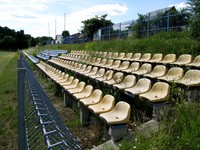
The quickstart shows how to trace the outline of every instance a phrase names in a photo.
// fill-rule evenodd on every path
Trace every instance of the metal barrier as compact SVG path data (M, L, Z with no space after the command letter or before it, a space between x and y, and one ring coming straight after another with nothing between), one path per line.
M65 150L68 149L76 149L78 150L82 148L80 146L68 128L64 125L63 121L54 107L47 96L42 88L34 76L28 62L24 59L21 53L18 62L18 150L31 149L50 149L48 150L61 149Z

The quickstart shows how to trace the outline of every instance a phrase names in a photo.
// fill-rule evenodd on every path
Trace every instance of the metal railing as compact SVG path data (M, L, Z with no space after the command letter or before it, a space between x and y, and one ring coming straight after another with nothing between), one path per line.
M18 150L31 149L40 149L38 150L47 149L51 150L58 149L64 149L62 150L71 149L82 149L68 128L64 124L62 119L52 104L42 88L34 76L30 67L28 63L21 53L18 62Z

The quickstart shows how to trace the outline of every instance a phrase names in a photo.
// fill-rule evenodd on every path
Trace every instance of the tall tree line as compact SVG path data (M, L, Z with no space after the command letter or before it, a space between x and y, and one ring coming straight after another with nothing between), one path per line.
M10 29L7 27L1 27L0 25L0 49L8 50L12 50L14 51L18 49L21 49L31 47L38 45L45 45L47 41L52 40L52 38L50 37L39 37L35 38L28 34L25 34L23 30L18 31L12 30L14 29Z

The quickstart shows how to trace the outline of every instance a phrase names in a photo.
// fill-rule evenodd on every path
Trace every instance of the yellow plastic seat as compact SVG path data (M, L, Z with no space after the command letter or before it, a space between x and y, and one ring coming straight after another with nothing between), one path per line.
M106 57L109 58L111 58L113 54L113 52L108 52Z
M78 72L82 72L86 70L87 66L85 63L83 66L82 64L82 66L78 71L77 69L74 71Z
M104 81L103 82L110 85L114 85L113 84L122 82L123 77L123 73L119 72L115 73L112 79Z
M65 74L63 78L64 79L58 80L56 80L58 84L59 83L66 82L69 76L69 74Z
M200 70L192 69L190 70L188 70L183 77L179 80L173 81L176 83L183 84L183 85L192 87L193 86L200 86Z
M104 68L100 68L97 73L98 74L92 75L90 75L90 77L96 79L94 78L99 78L103 76L104 76L105 72L105 69Z
M163 58L164 59L158 62L159 63L168 64L172 63L176 61L176 55L174 54L168 54Z
M126 53L123 59L121 60L129 60L133 57L133 53Z
M122 71L129 73L139 70L140 66L140 63L138 62L135 62L131 63L131 65L126 69Z
M70 85L74 79L74 77L73 76L69 76L71 77L67 77L69 78L64 82L58 83L62 86Z
M199 55L195 57L193 61L194 62L192 62L188 64L187 65L187 66L196 67L200 67L200 55Z
M109 69L113 69L117 68L121 65L121 61L119 60L115 60L111 66L107 67Z
M111 57L112 58L117 59L117 58L119 54L118 52L113 52L113 53Z
M146 62L150 60L151 58L151 53L147 53L143 54L141 58L138 60L136 61L142 62Z
M93 91L93 86L89 85L87 85L82 92L73 94L74 97L79 100L80 99L89 97L92 93Z
M102 59L100 63L98 64L95 65L97 66L104 66L106 64L107 60L108 59Z
M87 68L83 71L79 71L79 73L84 74L86 73L87 74L88 72L89 74L92 69L92 66L87 66Z
M149 73L152 71L152 65L148 63L144 63L139 70L131 72L134 74L141 75L143 75Z
M142 94L139 95L140 98L144 98L150 101L151 102L160 102L167 101L169 99L170 95L170 88L169 84L168 84L164 82L156 82L152 87L150 91L146 93Z
M93 92L89 97L85 98L79 100L80 102L87 106L99 103L102 99L102 94L103 94L101 90L97 89L93 91Z
M84 84L86 83L82 81L80 82L79 82L77 86L74 88L67 90L70 94L73 94L82 92L84 89L86 84Z
M155 53L157 54L154 54L150 60L146 62L154 63L159 62L163 59L163 54L159 53Z
M148 73L149 74L144 74L145 77L156 78L164 76L166 73L166 67L163 65L157 65L153 68L152 72Z
M96 65L100 64L100 63L102 59L103 58L97 58L95 62L91 63L94 65Z
M117 68L115 68L115 70L122 71L128 69L128 68L130 64L130 62L128 61L123 61L119 67Z
M60 80L64 78L65 74L65 72L61 72L61 75L60 73L58 77L51 77L51 79L52 79L56 82L58 80Z
M105 95L101 101L100 103L88 106L89 110L90 109L96 114L104 113L110 111L114 108L115 102L115 98L111 95Z
M76 68L72 68L70 69L75 71L76 70L80 70L82 68L83 64L79 63Z
M105 120L108 124L124 124L128 123L130 118L131 112L131 108L129 104L123 101L119 101L121 102L118 102L114 108L114 109L111 110L111 111L104 113L100 114L99 116Z
M142 55L141 53L135 53L131 59L129 60L134 61L136 61L140 59Z
M179 65L184 65L188 64L192 62L192 56L189 54L182 54L184 55L180 55L178 59L176 59L178 60L170 64Z
M123 90L124 89L129 88L135 85L136 83L136 77L133 75L127 75L122 82L118 84L114 84L113 86Z
M106 72L102 77L96 78L96 80L101 81L111 80L113 76L113 72L114 74L113 70L107 70Z
M71 84L63 86L64 89L66 90L76 88L79 82L79 79L74 79Z
M179 67L174 67L170 68L166 75L158 78L160 80L164 80L168 82L172 82L176 80L178 80L182 78L184 73L183 69Z
M101 66L103 67L107 67L106 68L111 66L113 64L114 60L113 59L109 59L110 60L106 60L108 61L104 64L106 65Z
M84 75L89 76L96 75L98 71L98 67L93 67L91 71L88 73L84 73Z
M108 52L103 52L102 56L105 57L107 56Z
M130 93L134 95L137 95L142 94L148 92L151 88L151 80L150 80L146 78L143 78L139 79L135 86L134 86L130 88L125 89L125 92Z
M119 54L116 59L123 59L125 57L125 53L123 52L119 53Z

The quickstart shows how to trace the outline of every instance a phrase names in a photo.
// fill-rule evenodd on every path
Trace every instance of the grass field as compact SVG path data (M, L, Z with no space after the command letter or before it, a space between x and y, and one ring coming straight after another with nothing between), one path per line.
M10 52L0 51L0 149L2 150L6 149L7 150L16 150L17 148L17 92L16 94L17 88L17 53L15 52Z

